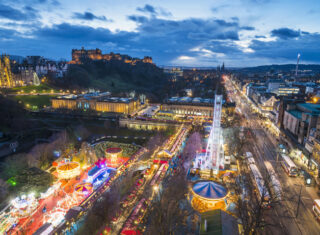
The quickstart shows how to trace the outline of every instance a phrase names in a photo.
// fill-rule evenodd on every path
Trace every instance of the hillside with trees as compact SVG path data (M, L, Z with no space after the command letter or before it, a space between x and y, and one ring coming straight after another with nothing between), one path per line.
M127 92L133 90L146 93L150 92L157 96L161 95L161 90L167 85L167 79L162 69L153 64L148 63L138 62L134 65L119 60L101 61L87 60L80 64L70 64L66 75L61 79L51 79L51 82L60 87L74 89L94 88L102 90L107 90L116 93Z

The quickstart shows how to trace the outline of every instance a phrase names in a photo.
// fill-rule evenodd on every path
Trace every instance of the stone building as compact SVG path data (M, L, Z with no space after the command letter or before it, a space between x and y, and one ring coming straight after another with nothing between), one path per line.
M119 126L121 127L138 130L150 130L148 131L155 130L157 131L170 129L174 128L177 128L181 125L179 124L172 123L166 122L146 121L145 121L133 119L120 119L119 122Z
M81 64L83 60L104 60L108 61L113 60L121 60L125 62L134 65L138 62L149 63L153 63L152 58L146 55L143 59L133 58L127 55L122 55L118 53L114 53L112 52L109 54L102 54L102 52L99 48L95 49L87 50L83 47L79 50L80 49L72 49L72 60L68 63L73 64Z
M176 98L178 97L175 97L168 99L166 103L162 104L161 103L160 110L164 111L168 111L173 113L177 115L200 116L211 117L213 116L213 111L214 107L213 99L192 98L188 97ZM222 111L222 115L225 115L226 113L231 114L234 112L235 108L235 104L233 103L224 103L223 106Z
M99 112L110 112L127 114L129 115L135 112L140 107L140 103L137 99L131 98L127 98L109 97L110 93L108 92L106 93L91 93L83 95L71 95L59 97L51 99L52 107L54 109L59 109L82 110L93 110Z
M292 136L296 139L297 142L304 145L310 134L312 129L316 127L318 119L320 115L320 104L306 103L299 103L297 104L291 104L287 106L287 110L284 112L283 125L285 130L290 132Z

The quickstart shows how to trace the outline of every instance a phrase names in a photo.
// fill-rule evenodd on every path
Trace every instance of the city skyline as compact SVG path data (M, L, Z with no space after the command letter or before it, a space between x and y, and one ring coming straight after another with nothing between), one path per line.
M294 1L258 0L239 0L227 3L223 1L202 1L200 5L191 1L160 1L129 1L116 3L109 1L96 1L92 3L85 1L71 1L65 2L54 0L29 0L9 3L0 0L0 45L3 53L14 55L39 55L53 59L63 59L71 60L71 48L99 48L106 53L111 52L126 54L136 57L151 56L157 65L200 66L215 66L223 62L231 67L294 63L299 52L301 56L301 63L316 64L320 62L320 26L316 24L320 9L320 3L314 0L309 0L305 2Z

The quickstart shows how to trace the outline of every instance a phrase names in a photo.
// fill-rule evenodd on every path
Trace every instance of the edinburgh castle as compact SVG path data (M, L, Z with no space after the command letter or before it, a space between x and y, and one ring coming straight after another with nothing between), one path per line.
M127 63L134 65L138 62L147 63L153 63L152 58L147 56L146 56L142 59L137 58L133 58L127 55L116 54L112 52L109 54L102 54L102 52L100 49L86 50L82 47L79 51L79 49L73 49L72 52L72 60L68 63L73 64L80 64L85 60L103 60L107 61L116 60L121 60Z

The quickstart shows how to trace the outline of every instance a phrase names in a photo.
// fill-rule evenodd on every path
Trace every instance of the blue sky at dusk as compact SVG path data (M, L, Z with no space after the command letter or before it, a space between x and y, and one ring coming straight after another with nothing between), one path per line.
M70 61L72 48L100 48L105 54L111 51L138 57L152 56L157 65L214 66L223 62L228 66L250 66L266 64L287 63L295 63L297 54L301 53L301 63L320 63L320 0L312 0L200 0L196 1L186 0L93 0L24 0L6 1L0 0L0 53L6 53L16 55L40 55L54 59L64 58Z

